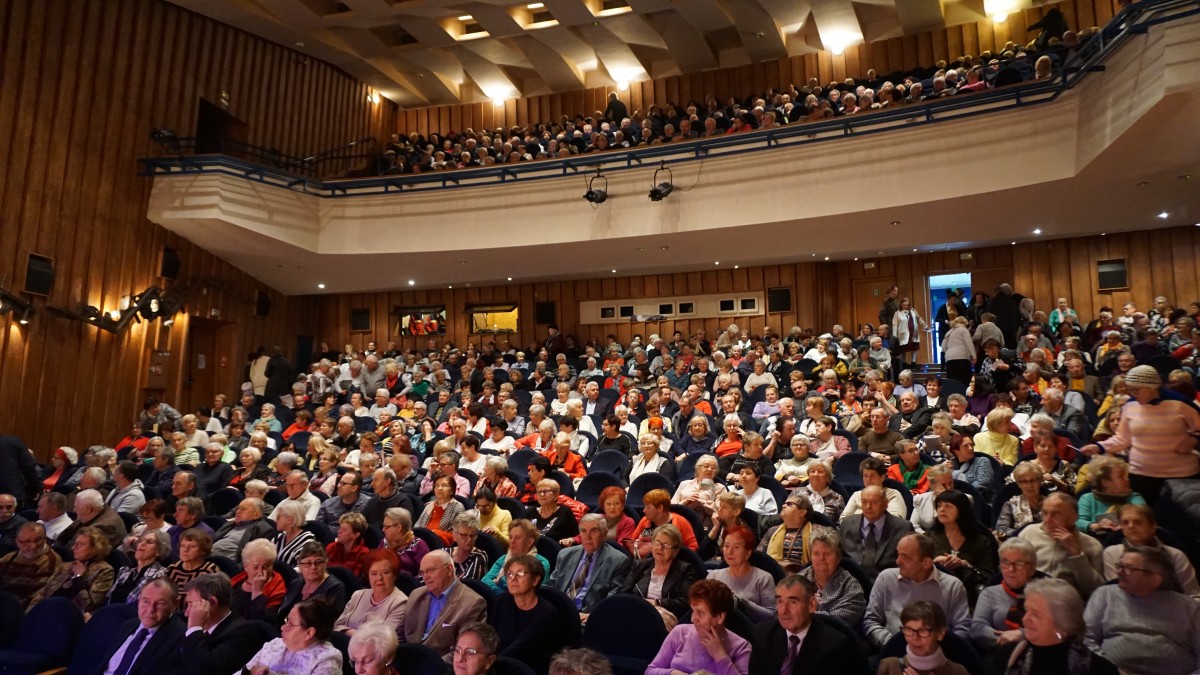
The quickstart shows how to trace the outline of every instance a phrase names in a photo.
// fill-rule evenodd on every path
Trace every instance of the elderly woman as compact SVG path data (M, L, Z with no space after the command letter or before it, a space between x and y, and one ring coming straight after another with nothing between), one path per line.
M949 449L954 465L954 478L969 483L974 487L987 499L991 497L994 478L992 466L986 458L976 455L974 441L970 436L962 435L956 435L951 438Z
M769 490L759 486L761 475L757 465L751 464L745 464L740 469L738 474L739 492L746 501L746 508L762 516L776 515L779 510L774 494Z
M130 553L134 552L142 535L148 533L158 531L165 534L169 533L171 525L165 521L167 506L166 500L161 499L150 499L144 503L139 512L142 520L131 527L130 534L125 539L121 547L123 551Z
M779 396L778 387L772 384L765 387L765 399L756 403L752 412L752 418L756 420L764 420L774 415L779 414L779 406L778 402Z
M696 573L692 565L678 558L679 549L683 546L683 538L677 526L667 523L656 528L652 537L651 558L636 560L626 575L619 583L617 592L640 595L659 610L669 628L673 629L679 616L688 610L688 591L696 579Z
M686 433L682 434L676 443L675 450L680 461L687 455L712 453L717 438L710 431L708 420L705 416L697 415L688 420L687 424Z
M493 537L502 548L507 548L509 543L509 530L512 520L512 514L508 511L498 507L496 494L488 487L477 491L475 498L475 509L478 513L480 532Z
M427 503L416 523L416 527L424 527L434 531L447 545L453 541L452 526L455 518L465 510L462 504L455 499L456 484L453 477L449 475L442 475L434 481L433 499Z
M293 500L284 500L277 505L274 512L276 523L277 533L273 541L277 552L276 558L283 564L291 567L295 567L297 556L304 545L316 539L313 533L305 530L307 508L303 503Z
M503 569L508 583L506 591L497 598L488 620L497 631L501 647L498 655L516 659L528 665L536 672L546 672L553 654L565 645L557 610L550 603L539 598L538 587L543 583L545 571L540 561L530 555L508 556Z
M808 472L810 467L822 460L810 455L811 447L809 439L800 434L794 434L789 442L791 457L776 462L776 470L775 477L785 488L794 488L798 487L808 480Z
M456 545L449 550L454 566L456 576L460 579L482 579L488 568L487 561L487 554L475 546L480 528L477 512L467 511L457 516L454 521L452 534Z
M190 581L201 575L215 573L219 571L215 564L206 560L212 549L212 539L209 533L197 527L186 530L180 534L179 541L178 560L167 566L165 571L164 576L174 582L180 590L179 597L181 603L184 599L185 593L184 589Z
M1074 468L1071 463L1060 458L1055 436L1039 430L1033 437L1033 448L1035 456L1030 462L1041 471L1042 483L1049 491L1060 491L1070 495L1074 493L1077 476Z
M1024 617L1020 620L1024 635L1002 647L992 658L990 672L1008 675L1034 675L1038 673L1055 673L1063 675L1116 675L1117 669L1102 657L1090 651L1084 643L1084 604L1077 590L1066 581L1059 579L1034 579L1025 586Z
M985 429L974 436L974 441L977 452L992 456L1008 467L1018 463L1019 443L1017 438L1009 433L1014 410L1004 407L997 407L987 413L985 420Z
M315 443L325 447L318 452L316 464L316 470L310 478L310 489L318 491L328 497L336 495L338 481L340 477L338 470L338 453L318 436L310 437L310 450Z
M947 633L946 613L938 603L926 601L916 601L904 607L900 612L901 632L906 644L905 656L883 658L877 671L878 675L906 675L914 672L932 675L968 675L967 669L961 665L947 659L940 646Z
M282 575L274 570L274 564L277 558L276 546L265 538L249 541L242 552L243 571L234 576L230 581L232 589L231 604L231 612L245 619L265 621L273 625L279 622L279 611L287 591L287 584Z
M1121 530L1117 513L1118 509L1126 504L1138 504L1143 505L1147 503L1143 496L1133 491L1131 485L1129 465L1117 457L1106 455L1094 458L1088 465L1093 489L1079 498L1078 507L1079 514L1076 527L1079 531L1092 533L1100 536L1108 532Z
M266 481L270 478L272 473L267 467L260 464L262 457L261 451L252 445L242 450L238 456L242 467L241 471L237 471L230 480L229 485L244 490L244 485L252 480L259 480ZM257 439L259 431L252 436L252 441Z
M742 420L735 414L725 415L722 424L725 433L717 439L713 451L719 458L740 453L742 449Z
M485 462L485 468L476 485L476 496L482 489L490 489L497 497L510 497L515 498L519 495L516 486L506 474L508 467L508 462L501 456L487 456Z
M1119 579L1119 568L1121 557L1126 550L1132 547L1146 547L1160 551L1171 563L1175 580L1183 593L1195 599L1200 598L1200 589L1194 568L1186 555L1178 549L1164 544L1157 538L1157 523L1153 510L1144 505L1127 504L1119 509L1122 538L1121 542L1105 548L1102 555L1105 579L1112 580Z
M354 575L362 577L365 570L363 566L363 560L369 551L362 541L368 526L365 517L359 512L350 512L343 515L338 519L339 525L335 540L326 546L326 552L328 556L328 564L335 565L349 569Z
M829 463L822 461L810 466L808 470L808 483L795 489L792 493L806 498L816 512L824 513L832 522L838 522L845 506L845 500L843 496L832 489L832 470Z
M803 496L793 492L785 501L781 513L782 523L768 529L759 545L758 549L777 561L788 573L795 573L811 562L811 551L810 544L815 528L811 521L813 510L811 503Z
M387 549L397 556L400 561L400 571L406 572L414 576L418 575L420 561L430 550L426 542L420 538L414 535L411 515L406 508L394 507L386 510L384 514L382 527L384 538L381 547Z
M909 519L917 532L926 532L932 529L937 521L936 497L947 490L954 489L953 469L947 464L943 463L929 468L927 474L930 490L914 496L913 501L913 510Z
M1005 501L997 518L996 531L998 535L1005 538L1014 536L1020 529L1028 525L1041 522L1041 508L1044 496L1042 492L1044 481L1042 468L1033 462L1026 461L1017 465L1011 475L1021 492Z
M811 560L811 565L801 571L800 575L812 581L817 588L818 612L832 617L851 627L859 626L865 614L866 598L861 584L841 565L843 554L839 534L827 528L820 528L812 533L809 544Z
M317 598L324 598L332 602L334 607L343 607L346 601L346 590L342 583L336 578L328 574L328 558L325 548L316 540L305 545L298 556L299 577L290 583L280 608L279 615L289 617L295 606L299 603Z
M337 610L330 602L322 597L299 602L290 608L281 630L281 637L268 641L250 660L244 668L252 675L268 675L272 673L286 673L290 675L342 675L342 655L338 649L329 643Z
M935 498L937 521L928 534L933 543L935 565L940 565L962 581L967 590L969 598L974 598L980 588L994 576L997 570L997 543L990 533L975 517L970 500L965 493L957 490L946 490Z
M181 430L185 435L185 442L188 447L203 447L207 445L209 441L209 437L207 432L198 428L198 419L194 414L183 415L180 421L181 425Z
M145 585L151 581L164 575L166 570L162 563L172 554L170 539L164 531L155 529L145 532L136 539L133 555L133 564L117 571L116 576L108 592L106 603L111 604L136 604Z
M680 483L672 499L672 503L681 504L697 512L701 517L706 528L711 525L711 518L716 506L716 499L727 490L722 483L717 482L718 464L716 457L710 454L706 454L698 459L695 464L695 477Z
M837 422L833 417L823 415L813 420L811 430L814 434L811 439L810 454L822 460L833 461L851 451L849 442L845 437L834 434ZM820 400L815 398L809 400Z
M77 474L82 472L86 467L77 466L78 458L78 452L74 449L66 446L56 449L51 459L51 463L43 472L41 477L43 490L49 492L59 485L68 485L78 482Z
M940 463L947 459L949 452L949 444L953 434L953 420L948 413L940 412L934 414L926 434L917 439L918 450L928 455L936 462Z
M1025 612L1026 586L1037 574L1037 552L1033 545L1019 537L1005 541L999 548L999 567L1001 580L999 584L988 586L981 591L977 600L971 626L971 636L974 643L985 652L1017 642L1022 638L1022 622Z
M1194 478L1200 476L1200 455L1195 452L1195 435L1200 432L1200 414L1193 405L1179 400L1160 399L1162 378L1152 366L1133 367L1125 376L1125 385L1133 399L1123 407L1121 423L1115 436L1101 442L1079 449L1086 454L1102 451L1109 454L1128 453L1130 467L1130 483L1134 490L1146 496L1152 505L1157 499L1166 480L1172 478Z
M560 485L556 480L549 478L544 478L536 484L536 505L530 507L528 514L529 518L539 530L540 534L556 541L573 537L578 534L578 525L576 517L569 507L558 503Z
M639 435L638 444L638 453L633 459L628 479L631 482L641 475L647 473L657 473L669 477L674 476L674 468L669 460L659 453L659 438L650 432Z
M78 530L72 543L73 561L61 563L42 588L30 600L26 610L30 610L44 599L51 597L61 597L70 600L85 614L90 613L105 603L106 597L114 582L115 571L105 560L111 549L111 544L103 532L96 527L84 526Z
M170 434L171 448L175 455L175 461L176 465L184 465L195 466L200 463L200 456L196 448L189 445L187 435L182 432L177 431Z
M348 655L357 675L399 675L392 665L398 645L398 637L395 629L385 623L376 621L363 624L359 629L355 631L349 642Z
M657 654L646 670L646 675L674 675L678 673L708 672L717 675L740 675L748 672L751 645L746 640L726 629L725 624L728 614L733 610L735 599L730 589L718 581L705 579L694 583L689 590L688 599L692 614L691 624L679 624L670 633Z
M911 441L901 441L897 444L897 461L888 468L886 477L904 484L914 496L927 492L930 488L928 477L929 467L923 463L916 443Z
M481 580L499 594L507 588L507 578L505 572L505 565L509 557L518 557L531 555L539 561L543 568L543 579L548 578L550 568L550 564L548 560L536 552L535 546L540 534L535 526L531 521L524 519L514 520L510 528L510 544L508 552L497 560Z
M777 387L778 383L773 375L766 370L766 363L761 359L756 359L753 364L753 372L745 380L744 387L747 394L751 393L760 386L773 386Z
M401 561L388 549L377 549L370 552L364 560L368 587L354 592L334 625L334 630L353 637L359 628L369 623L381 622L394 631L402 630L407 607L408 598L395 584Z
M625 489L615 486L609 486L601 491L599 496L600 514L604 516L607 527L606 540L622 545L635 538L636 524L631 516L625 513L626 497ZM563 540L559 543L564 547L580 543L580 535Z
M750 565L750 556L756 544L755 535L746 526L736 526L726 532L721 550L726 567L710 571L707 578L725 583L735 595L737 607L755 623L772 619L776 615L775 600L775 582L770 573Z

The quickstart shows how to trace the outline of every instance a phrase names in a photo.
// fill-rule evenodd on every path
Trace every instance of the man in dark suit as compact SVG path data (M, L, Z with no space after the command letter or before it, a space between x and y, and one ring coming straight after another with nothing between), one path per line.
M229 578L220 573L200 575L186 586L186 600L187 628L179 652L181 662L179 671L188 675L209 675L237 672L257 653L264 643L261 633L239 617L231 613L230 608L232 590Z
M184 636L185 628L184 622L174 615L177 604L178 589L173 582L163 576L149 582L143 589L139 598L137 610L138 618L127 621L121 628L115 639L105 647L106 652L98 655L91 675L103 675L108 672L117 675L151 675L178 667L179 645Z
M451 409L459 407L458 403L454 401L449 391L443 390L438 392L437 401L428 407L429 416L435 420L439 425L447 420Z
M452 559L445 550L435 550L425 555L420 564L420 572L425 584L410 595L402 635L404 642L424 645L444 657L454 649L460 629L467 624L486 620L486 603L483 598L457 580Z
M612 400L600 396L600 385L595 382L590 382L585 386L584 410L585 414L598 416L603 418L613 413L614 406Z
M613 593L618 582L625 576L631 564L631 557L605 544L608 528L605 517L598 513L584 515L579 524L579 536L581 544L564 549L559 554L548 584L569 596L583 615L589 614L599 602Z
M780 580L776 590L777 619L755 625L749 671L758 675L863 675L870 672L862 651L849 633L835 627L826 617L814 616L818 605L816 588L811 581L798 575L792 575Z
M867 486L860 493L861 514L851 515L842 519L839 528L845 555L858 563L873 580L881 570L896 566L897 545L902 537L914 531L911 522L886 512L886 498L883 488L876 486Z

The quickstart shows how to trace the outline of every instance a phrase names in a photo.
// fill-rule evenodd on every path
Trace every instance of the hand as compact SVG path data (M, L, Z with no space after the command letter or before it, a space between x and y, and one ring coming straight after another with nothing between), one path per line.
M497 532L495 528L491 526L488 526L483 529L483 533L490 535L495 535Z
M188 603L187 612L188 624L188 628L203 628L208 622L213 612L213 606L210 601L203 599L199 599Z
M1082 550L1081 546L1078 542L1075 532L1061 527L1044 528L1046 532L1066 553L1070 558L1081 554Z
M997 631L997 646L1004 646L1018 641L1023 638L1022 629L1011 629L1013 630L1001 631Z
M966 564L962 559L955 555L951 554L947 554L934 559L935 564L941 564L949 569L955 569L962 567Z
M263 665L259 665L250 670L250 675L269 675L269 670L268 666Z
M998 370L1002 370L1006 371L1009 370L1009 365L1005 363L1005 362L1001 360L997 360L995 364L994 368Z
M706 630L697 630L697 635L700 642L714 661L719 662L724 660L728 657L719 629L714 627L710 627Z
M1089 444L1077 449L1079 452L1085 455L1090 456L1094 456L1099 453L1101 449L1098 444Z
M919 671L915 669L911 666L906 666L902 674L903 675L922 675Z
M270 575L270 570L263 570L262 572L249 578L251 588L251 592L253 596L261 595Z
M559 541L560 546L564 547L568 547L574 545L575 541L571 538L564 538Z

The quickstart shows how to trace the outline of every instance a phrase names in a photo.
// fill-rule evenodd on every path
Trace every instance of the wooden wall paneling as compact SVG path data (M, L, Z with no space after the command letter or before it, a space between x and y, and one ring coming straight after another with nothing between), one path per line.
M957 60L957 59L965 54L963 30L961 26L954 26L946 29L944 33L946 37L947 60Z
M930 66L935 62L932 32L922 32L916 36L917 50L917 64L925 66Z
M932 41L932 52L931 56L933 62L944 61L950 62L955 57L950 54L948 37L949 29L938 29L930 32L930 36Z

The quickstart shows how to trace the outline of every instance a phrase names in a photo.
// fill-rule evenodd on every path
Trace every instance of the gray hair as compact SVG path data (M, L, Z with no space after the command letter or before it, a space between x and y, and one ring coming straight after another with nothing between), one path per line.
M86 489L76 494L75 504L77 509L81 505L96 509L102 509L104 505L104 500L99 491L92 489Z
M470 510L460 514L453 519L452 528L462 527L467 528L478 532L481 528L478 512L474 510Z
M1032 595L1038 595L1046 600L1057 631L1069 640L1083 635L1085 629L1084 616L1084 603L1077 590L1067 581L1056 578L1034 579L1026 585L1025 592L1027 600Z
M157 551L156 559L162 560L168 557L172 552L172 548L169 536L163 530L149 530L144 532L139 539L146 536L150 536L154 538Z
M947 397L947 402L966 404L967 400L965 396L961 394L955 393Z
M273 565L277 558L278 554L276 545L272 540L264 538L252 540L245 545L242 551L241 556L243 562L249 559L255 559Z
M1038 563L1038 557L1036 548L1025 539L1017 538L1008 538L999 548L998 554L1002 556L1007 552L1012 551L1021 555L1023 559L1031 565L1036 567Z
M398 638L394 629L382 621L371 621L360 626L354 633L349 644L349 650L354 650L355 646L369 647L371 654L378 660L384 663L391 663L394 658L398 645Z
M276 467L279 467L281 464L294 470L300 463L300 458L295 452L286 451L278 454L275 460Z
M94 480L102 484L107 480L108 475L104 468L98 467L90 467L85 470L83 475L91 477Z
M580 519L579 524L581 526L588 523L597 523L601 529L601 534L606 536L609 528L606 517L600 513L590 513L585 515Z
M243 448L239 456L242 454L249 453L255 463L261 462L262 454L256 447L248 446ZM265 438L266 435L261 432L256 432L252 435L252 439L256 436L261 436Z
M304 504L297 500L285 499L275 506L274 511L276 518L280 515L286 516L293 521L295 527L299 528L304 526L307 521L307 508Z
M1031 416L1029 421L1030 427L1039 426L1045 426L1052 429L1056 426L1054 419L1047 414L1039 412Z
M407 509L400 507L388 508L384 513L384 517L389 519L400 525L403 530L410 531L413 527L411 514Z
M722 421L722 427L733 425L740 427L742 426L742 421L739 415L735 414L729 414L724 417Z
M113 449L105 447L100 447L100 449L94 451L94 455L100 462L102 466L106 466L111 461L116 458L116 454Z
M810 548L818 542L823 543L831 549L839 560L842 558L843 554L840 535L834 530L830 528L818 528L814 527L810 539Z
M497 456L489 456L485 462L485 467L492 470L499 475L503 475L508 470L508 463L503 457Z
M578 649L566 649L557 653L551 661L549 669L549 675L612 675L612 667L610 661L603 655L596 651L584 648Z

